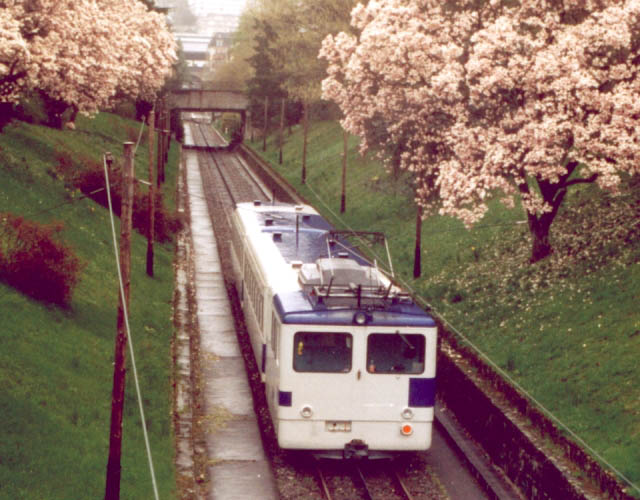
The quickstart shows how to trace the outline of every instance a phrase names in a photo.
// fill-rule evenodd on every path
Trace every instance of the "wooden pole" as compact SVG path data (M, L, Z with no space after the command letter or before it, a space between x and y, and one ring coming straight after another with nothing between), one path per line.
M152 109L149 114L148 162L149 167L148 170L149 189L148 194L148 225L147 242L146 265L146 272L148 276L153 277L154 273L153 269L154 253L153 245L155 236L155 190L154 167L155 169L154 152L155 120L155 111Z
M165 154L164 150L165 146L164 135L164 101L160 98L158 101L158 112L157 110L158 120L157 126L158 132L158 156L156 160L158 166L157 169L158 174L156 180L156 184L159 190L164 180L164 170Z
M117 331L115 343L114 368L109 448L106 479L105 500L118 500L120 495L121 458L122 442L122 424L125 388L127 336L124 309L129 310L130 284L130 265L131 243L133 187L134 172L133 153L134 142L124 142L124 155L125 159L122 175L122 187L121 228L119 258L123 293L119 293L119 304L117 314Z
M284 129L285 107L285 98L282 98L281 101L280 119L279 142L279 164L283 164L283 133Z
M343 147L342 170L342 180L341 201L341 205L340 212L344 213L346 209L346 181L347 161L348 139L348 135L347 131L343 129Z

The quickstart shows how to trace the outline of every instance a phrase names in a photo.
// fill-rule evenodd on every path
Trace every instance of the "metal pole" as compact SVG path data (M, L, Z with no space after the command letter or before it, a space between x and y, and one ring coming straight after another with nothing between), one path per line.
M280 119L279 142L279 164L283 164L283 131L284 127L285 107L285 98L282 98L281 102Z
M267 131L268 109L268 100L269 102L268 96L265 96L264 105L264 110L263 137L263 152L266 151L266 143Z
M124 308L129 309L130 283L130 267L133 189L134 170L133 153L134 142L124 142L124 155L125 159L122 176L121 232L119 254L123 294L119 293L119 304L117 314L117 331L115 345L111 419L110 430L109 453L106 479L105 500L118 500L120 495L121 458L122 442L122 424L125 388L127 335L125 325Z
M304 184L306 183L306 165L307 147L308 125L308 105L305 101L303 104L303 141L302 164L302 168L301 183Z
M422 216L422 210L421 206L417 206L416 229L415 249L414 254L414 262L413 275L415 279L421 276L421 238Z

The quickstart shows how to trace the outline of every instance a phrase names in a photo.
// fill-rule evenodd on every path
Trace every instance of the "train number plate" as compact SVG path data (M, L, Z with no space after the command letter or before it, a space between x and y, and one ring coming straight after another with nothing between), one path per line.
M351 432L351 421L326 421L325 426L326 430L330 432Z

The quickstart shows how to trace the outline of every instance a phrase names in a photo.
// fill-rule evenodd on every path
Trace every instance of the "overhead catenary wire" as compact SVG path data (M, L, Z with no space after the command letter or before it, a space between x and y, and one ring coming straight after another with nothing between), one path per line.
M116 232L110 192L110 189L107 189L108 206L109 210L117 272L118 275L119 287L128 342L132 368L136 391L144 439L148 460L155 500L159 500L158 490L149 440L148 435L137 370L133 345L129 322L129 317L125 298L124 285L122 278ZM103 157L103 162L105 178L105 185L110 186L106 157Z
M640 493L640 487L634 483L612 464L608 461L567 425L557 417L506 372L484 352L466 336L447 320L441 313L437 312L429 302L421 296L417 294L413 288L402 278L398 277L397 280L424 306L429 308L442 322L448 329L454 333L483 359L505 379L511 384L546 415L557 425L564 430L576 441L612 471L624 482L633 489ZM332 216L357 237L357 232L346 223L325 201L313 188L308 181L305 185ZM519 221L509 225L523 224ZM379 259L380 258L375 252L371 252Z

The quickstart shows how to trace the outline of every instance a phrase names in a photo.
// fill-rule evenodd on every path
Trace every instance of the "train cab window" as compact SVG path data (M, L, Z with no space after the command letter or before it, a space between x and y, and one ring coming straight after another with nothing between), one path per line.
M424 372L425 336L417 334L403 334L398 332L393 334L372 334L368 336L367 345L367 369L368 373L385 374L418 374Z
M352 335L347 333L319 332L297 332L294 337L293 369L297 372L322 372L345 373L351 371L352 359Z

